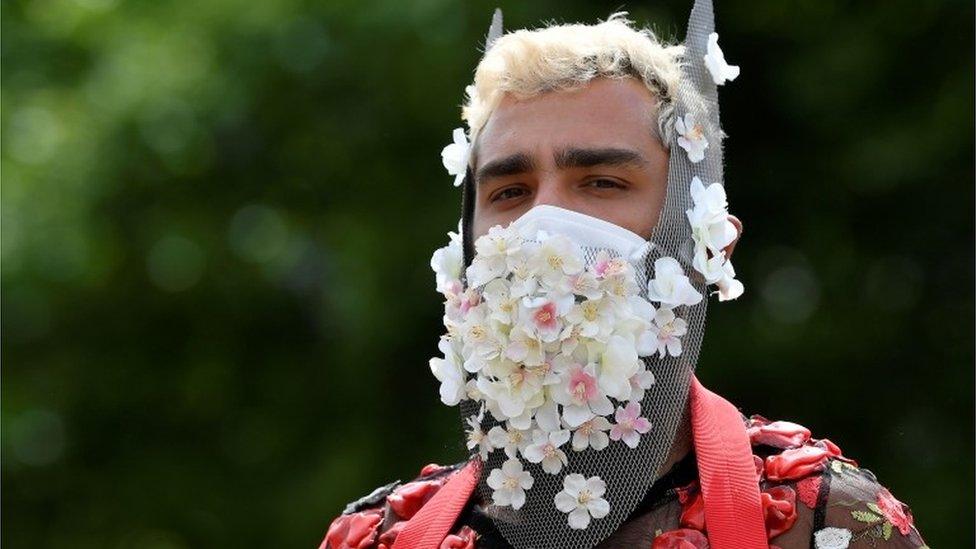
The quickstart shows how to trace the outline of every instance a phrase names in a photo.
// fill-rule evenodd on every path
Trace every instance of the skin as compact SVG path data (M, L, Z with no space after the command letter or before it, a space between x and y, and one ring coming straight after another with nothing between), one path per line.
M657 99L639 80L630 77L621 79L597 78L576 90L547 92L524 100L507 93L480 133L472 159L476 191L473 225L474 238L483 235L494 225L507 225L536 205L553 205L609 221L646 238L650 237L664 203L667 180L669 153L656 133ZM729 218L741 235L743 225L734 215ZM739 236L725 250L730 259ZM574 149L587 153L573 155Z
M629 77L621 79L596 78L577 90L549 92L522 100L510 94L504 97L480 133L472 158L472 169L475 175L475 204L472 235L476 239L495 225L507 225L537 205L553 205L609 221L649 239L663 207L667 182L669 154L656 132L657 99L640 80ZM671 453L658 474L663 474L687 454L691 446L690 431L679 432ZM741 220L730 214L729 218L737 230L736 239L724 250L729 259L742 232ZM575 149L590 151L586 154L566 154ZM584 162L566 162L573 157Z

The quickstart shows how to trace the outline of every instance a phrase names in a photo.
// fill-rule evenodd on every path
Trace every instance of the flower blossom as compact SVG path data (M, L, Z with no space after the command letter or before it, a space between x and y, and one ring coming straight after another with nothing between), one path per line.
M431 371L437 380L441 383L439 391L441 400L445 405L452 406L457 405L465 395L465 384L464 375L459 358L455 352L448 338L442 337L438 345L439 350L444 354L444 358L431 357L429 364Z
M734 241L738 233L735 226L729 219L727 196L723 186L719 183L713 183L706 187L696 175L692 181L690 191L691 196L694 202L694 207L685 212L692 229L693 237L698 245L705 245L712 253L719 253Z
M691 306L698 304L703 297L692 285L678 261L670 257L661 257L654 262L654 277L648 282L648 299L660 303L661 307L672 308L684 305Z
M650 331L655 337L656 350L662 359L666 354L675 357L680 355L682 351L682 346L679 337L686 334L687 330L687 324L685 320L676 317L672 310L661 307L656 313Z
M697 163L704 159L705 155L705 150L709 145L705 137L702 125L695 123L694 117L691 113L687 113L684 117L678 117L675 121L675 129L679 135L677 142L680 147L686 150L690 162Z
M470 154L470 143L468 143L464 128L457 128L452 131L453 142L443 148L441 155L443 164L449 174L455 176L454 185L456 187L460 186L465 176Z
M505 461L500 469L493 469L488 476L486 482L493 491L492 497L494 505L503 506L510 506L515 510L521 509L525 502L525 491L533 486L534 480L529 472L524 470L521 462L516 459L510 459Z
M570 440L570 431L562 430L547 433L541 430L536 430L533 435L532 443L525 448L523 455L530 463L541 463L544 471L550 474L557 474L568 462L567 454L559 448Z
M579 452L587 449L588 447L598 451L606 448L609 444L609 438L606 432L611 429L611 425L605 417L597 416L576 427L573 433L571 445L573 450Z
M641 416L641 406L639 402L629 402L626 407L618 407L615 414L615 419L616 423L612 428L609 436L612 441L623 440L626 445L631 448L636 448L639 443L640 435L648 432L651 427L650 421Z
M437 291L445 295L453 289L455 284L459 284L459 280L463 271L463 249L460 235L461 231L460 222L458 232L449 232L449 244L435 251L432 255L430 265L435 274Z
M545 285L551 288L555 288L564 277L578 274L583 271L583 265L579 248L571 239L562 235L546 235L540 230L544 239L540 244L539 249L530 261L537 275Z
M490 228L488 233L478 238L474 244L476 255L466 272L469 285L473 287L480 287L495 278L500 277L515 264L519 261L523 240L521 236L514 228L504 228L497 225Z
M729 65L726 61L723 52L718 44L719 35L714 32L709 35L707 45L707 52L703 59L706 67L711 75L713 80L716 85L721 85L728 81L734 80L740 73L740 67L735 65Z
M488 438L491 444L495 448L502 448L507 456L512 459L517 458L517 453L521 451L528 445L529 441L526 431L512 427L510 424L507 429L500 426L494 426L488 432Z
M469 426L467 433L467 440L466 445L469 451L478 448L478 453L482 460L487 460L489 453L493 450L491 442L486 433L482 430L480 422L484 418L480 415L474 415L467 418L466 421Z
M554 393L553 397L555 401L563 405L563 420L572 428L578 427L595 416L606 416L613 412L613 405L607 396L599 390L594 364L587 365L585 368L577 364L570 367L568 371L563 374L561 383Z
M558 510L568 514L568 522L571 529L586 529L589 525L592 518L599 519L607 516L610 510L610 506L607 500L602 497L606 491L606 483L596 475L587 479L579 473L568 474L564 479L564 489L555 496L554 501Z

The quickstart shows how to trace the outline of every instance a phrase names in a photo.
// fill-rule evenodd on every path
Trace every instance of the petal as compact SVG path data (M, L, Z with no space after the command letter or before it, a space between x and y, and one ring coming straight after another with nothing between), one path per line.
M578 507L569 514L568 521L570 528L575 529L584 529L588 527L590 522L590 515L585 507Z
M512 491L511 500L511 505L513 509L518 510L524 505L526 498L524 490L520 489L516 489Z
M561 512L568 513L576 509L578 503L576 497L564 491L557 494L554 499L556 508Z
M599 476L595 476L588 479L586 483L586 488L592 495L596 497L600 497L605 494L606 490L606 483Z
M597 519L605 517L610 512L610 506L607 500L600 498L589 500L586 506L590 514Z
M578 473L567 474L563 481L564 488L566 492L576 498L582 490L586 488L586 478L582 475Z

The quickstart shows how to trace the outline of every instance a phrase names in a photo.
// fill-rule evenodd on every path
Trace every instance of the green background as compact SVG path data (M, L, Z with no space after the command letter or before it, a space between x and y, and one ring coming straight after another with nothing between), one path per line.
M440 149L449 142L495 3L437 1L192 1L33 0L2 2L2 540L6 547L314 547L343 504L394 478L412 478L424 463L462 460L457 412L440 405L426 360L436 352L441 310L427 261L459 216L459 195L440 163ZM798 422L841 446L913 508L919 527L932 547L971 546L973 503L973 115L973 5L963 1L752 1L718 2L718 26L729 61L743 66L741 78L721 89L727 141L727 186L733 210L746 224L735 262L747 293L737 301L712 307L699 373L705 383L748 411ZM501 3L509 28L536 26L547 20L593 22L622 7L666 37L681 36L691 1L621 3L549 1Z

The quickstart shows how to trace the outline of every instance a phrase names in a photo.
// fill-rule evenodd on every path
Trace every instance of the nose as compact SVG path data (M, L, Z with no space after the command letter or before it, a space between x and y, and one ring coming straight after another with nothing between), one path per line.
M570 202L570 195L558 179L558 174L554 173L547 173L540 178L538 184L532 206L547 205L559 207L566 209L572 209L572 205Z

